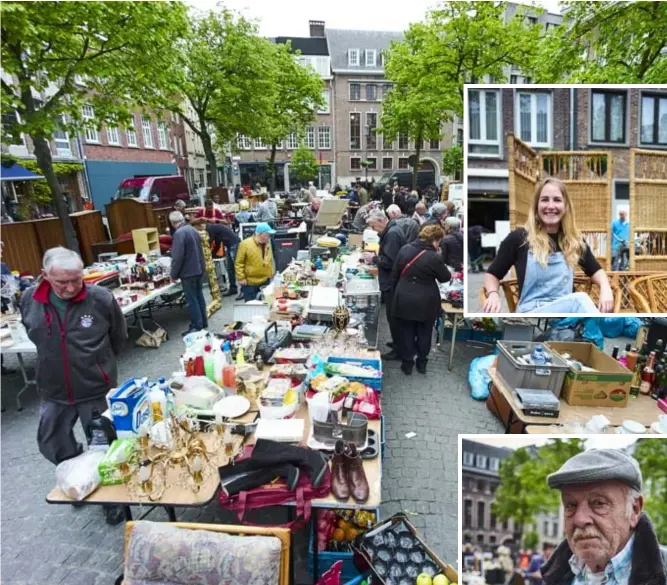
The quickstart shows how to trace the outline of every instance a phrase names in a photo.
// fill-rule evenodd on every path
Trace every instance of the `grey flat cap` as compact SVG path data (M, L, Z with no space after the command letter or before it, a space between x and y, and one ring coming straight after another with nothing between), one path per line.
M549 475L547 479L549 487L555 489L568 485L589 483L608 480L618 480L639 491L642 489L642 475L637 461L622 451L614 449L592 449L570 458L557 472Z

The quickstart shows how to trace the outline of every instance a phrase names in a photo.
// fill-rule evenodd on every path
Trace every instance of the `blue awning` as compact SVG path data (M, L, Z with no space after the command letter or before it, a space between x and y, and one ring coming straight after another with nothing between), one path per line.
M0 164L0 181L22 181L39 179L43 179L44 177L30 171L19 164L15 163L10 167L6 167Z

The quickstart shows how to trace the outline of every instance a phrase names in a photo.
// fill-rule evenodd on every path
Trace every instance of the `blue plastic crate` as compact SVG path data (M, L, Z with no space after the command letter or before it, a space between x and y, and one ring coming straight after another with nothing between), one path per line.
M503 332L501 331L472 330L472 335L471 340L490 344L495 344L496 341L503 339Z
M383 371L381 358L366 358L340 357L332 356L327 359L327 363L350 363L362 366L369 366L381 372ZM351 381L356 381L365 384L380 393L382 389L382 376L379 378L358 376L360 377L350 376L346 376L347 379Z
M466 328L457 327L456 337L456 341L467 341L472 338L473 330ZM453 328L449 327L443 328L443 337L440 341L447 341L451 342L452 336Z
M365 573L345 583L342 585L360 585L364 579L368 579L369 577L369 573Z

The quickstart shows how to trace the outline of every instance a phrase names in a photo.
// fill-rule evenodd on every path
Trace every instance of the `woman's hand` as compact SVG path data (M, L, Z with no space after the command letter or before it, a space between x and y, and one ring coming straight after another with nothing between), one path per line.
M614 310L614 297L613 292L610 287L602 287L601 290L599 304L599 309L601 313L612 313Z
M501 302L499 294L497 291L493 291L487 294L487 298L485 304L484 302L483 311L485 313L499 313L501 310Z

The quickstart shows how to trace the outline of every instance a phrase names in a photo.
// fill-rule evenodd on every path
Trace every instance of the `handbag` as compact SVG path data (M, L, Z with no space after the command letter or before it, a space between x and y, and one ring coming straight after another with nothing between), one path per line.
M260 355L264 363L268 363L277 349L287 346L291 340L291 332L286 329L282 329L278 330L277 323L273 322L264 332L264 339L257 344L255 352L256 355ZM274 331L270 332L273 327Z

